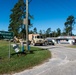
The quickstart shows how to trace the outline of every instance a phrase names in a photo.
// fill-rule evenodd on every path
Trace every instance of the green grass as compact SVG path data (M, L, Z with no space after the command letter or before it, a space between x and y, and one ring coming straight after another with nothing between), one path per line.
M46 60L51 57L51 53L47 50L34 47L29 48L34 51L33 52L33 53L26 52L26 54L25 55L21 55L17 56L17 54L11 56L11 58L9 58L9 42L5 41L1 41L0 39L0 74L11 74L17 72L23 71L23 70L31 68L34 66L41 64ZM15 53L15 52L11 46L11 51L10 52L11 54Z
M76 48L76 45L70 45L72 46L68 46L71 48Z

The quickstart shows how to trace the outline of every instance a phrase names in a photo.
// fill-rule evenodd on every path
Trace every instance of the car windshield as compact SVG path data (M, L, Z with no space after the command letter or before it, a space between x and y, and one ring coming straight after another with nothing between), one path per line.
M47 40L50 42L52 42L52 40Z
M37 36L37 38L42 38L42 36Z
M52 42L52 40L51 39L47 39L48 42Z

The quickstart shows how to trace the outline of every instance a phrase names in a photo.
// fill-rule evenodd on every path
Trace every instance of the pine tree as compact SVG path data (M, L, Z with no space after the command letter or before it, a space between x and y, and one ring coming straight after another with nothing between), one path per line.
M65 33L68 35L72 36L72 31L74 27L75 21L75 17L71 15L72 16L69 16L64 24L65 26Z
M27 17L25 15L26 10L26 6L24 0L18 0L18 1L14 6L14 8L10 11L12 12L10 16L10 21L9 28L8 26L9 31L13 31L15 36L19 36L18 35L22 30L23 32L23 30L25 26L23 24L23 18Z

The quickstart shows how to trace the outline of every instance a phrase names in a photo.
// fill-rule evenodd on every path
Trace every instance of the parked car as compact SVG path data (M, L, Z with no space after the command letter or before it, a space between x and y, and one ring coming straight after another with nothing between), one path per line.
M53 41L51 40L47 40L47 45L55 45Z
M55 45L53 41L52 40L52 39L45 38L47 39L45 39L48 46L49 45Z

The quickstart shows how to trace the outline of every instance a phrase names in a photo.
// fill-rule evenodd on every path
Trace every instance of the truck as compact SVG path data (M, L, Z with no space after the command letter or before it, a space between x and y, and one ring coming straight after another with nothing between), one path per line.
M29 40L31 44L35 46L36 45L44 45L44 41L45 42L43 38L40 34L29 34Z

